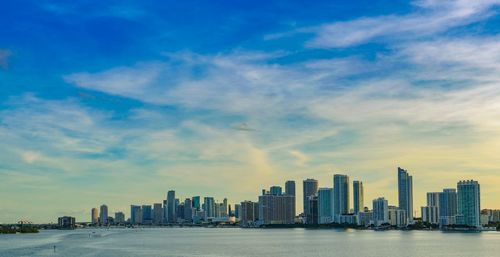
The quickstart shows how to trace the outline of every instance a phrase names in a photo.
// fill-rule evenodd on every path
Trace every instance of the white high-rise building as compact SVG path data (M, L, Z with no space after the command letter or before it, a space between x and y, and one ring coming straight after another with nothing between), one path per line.
M439 218L438 207L436 206L423 206L425 207L421 207L421 209L422 221L427 223L434 224L438 224L439 222Z

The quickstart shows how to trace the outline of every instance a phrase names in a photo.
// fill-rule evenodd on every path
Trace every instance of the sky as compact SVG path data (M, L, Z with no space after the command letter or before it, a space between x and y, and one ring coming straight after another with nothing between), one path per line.
M176 190L178 197L211 196L221 201L226 196L230 203L256 199L262 189L294 179L297 184L297 209L301 213L302 179L317 178L321 187L333 187L332 174L348 174L351 180L362 180L365 188L365 205L371 207L371 199L383 196L397 206L397 167L401 166L413 174L415 211L426 204L425 193L455 187L458 180L475 179L481 184L481 208L500 208L500 0L342 1L238 1L3 1L0 22L0 224L28 220L35 222L56 222L58 216L71 215L81 222L90 220L90 209L106 203L112 213L123 210L128 218L130 204L152 204L164 200L168 190Z

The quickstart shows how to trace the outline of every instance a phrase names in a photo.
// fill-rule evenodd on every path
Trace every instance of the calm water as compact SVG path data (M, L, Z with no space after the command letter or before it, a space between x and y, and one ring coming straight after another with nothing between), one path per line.
M271 256L289 257L298 256L379 256L388 257L405 256L418 257L441 256L500 256L500 232L468 233L451 233L419 231L386 231L382 232L370 231L342 230L272 229L263 230L257 229L222 228L159 228L157 229L103 229L64 231L43 231L39 234L15 235L0 235L0 256L16 257L23 256L109 256L117 257L132 256ZM56 245L57 250L54 254L53 245Z

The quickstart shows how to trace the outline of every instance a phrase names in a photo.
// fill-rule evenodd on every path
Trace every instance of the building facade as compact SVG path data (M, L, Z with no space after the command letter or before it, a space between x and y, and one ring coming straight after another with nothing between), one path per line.
M356 181L353 181L353 204L354 214L358 214L359 212L363 211L364 205L364 194L363 183L360 181Z
M350 206L349 178L347 175L335 174L333 178L333 182L334 186L333 189L333 213L334 221L338 223L340 222L338 218L340 215L344 215L349 214Z
M318 191L318 223L321 224L326 224L331 223L333 222L332 218L333 198L333 189L331 188L320 188Z
M465 181L461 181L457 183L457 224L478 228L481 227L480 212L480 186L478 182L473 180L469 180Z
M398 167L398 194L399 208L406 211L408 215L408 223L413 223L413 189L412 176L404 169Z
M308 219L309 220L314 220L312 219L310 211L311 209L309 205L309 197L314 196L316 196L318 191L318 181L314 179L307 179L303 181L303 213L307 224Z

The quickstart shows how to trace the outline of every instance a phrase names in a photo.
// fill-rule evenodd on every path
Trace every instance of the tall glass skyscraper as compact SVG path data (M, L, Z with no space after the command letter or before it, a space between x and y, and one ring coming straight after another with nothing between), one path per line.
M389 215L388 202L385 198L381 197L380 198L374 199L373 202L373 220L376 226L379 226L385 223L389 223Z
M480 218L480 186L478 182L473 180L468 180L466 181L461 181L457 183L457 224L464 225L474 227L481 227Z
M296 194L295 185L295 181L286 181L285 184L285 194L295 196Z
M333 197L333 189L331 188L320 188L318 192L318 223L321 224L327 224L332 222L332 209L333 201L332 203Z
M108 209L107 205L104 204L100 206L100 213L99 220L101 225L107 225L108 223Z
M443 189L443 192L439 194L439 222L440 226L444 226L456 224L457 204L457 194L456 189L450 188L452 189Z
M398 191L399 209L406 210L409 224L413 222L413 189L412 178L407 171L399 167L398 168Z
M333 189L333 214L335 222L339 222L339 215L349 214L350 205L349 186L349 177L346 175L335 174L333 178L333 182L334 186Z
M196 210L201 210L201 197L199 196L193 196L192 199L192 207Z
M364 196L363 183L360 181L353 181L353 186L354 210L354 214L358 214L359 212L363 211L364 207Z
M303 203L304 215L306 219L306 223L308 220L312 220L310 211L311 209L309 205L310 201L309 202L309 198L316 195L318 191L318 181L314 179L307 179L303 181Z
M215 201L213 197L205 197L204 200L204 205L205 221L208 221L209 218L214 218L215 216Z
M175 223L176 221L176 205L175 192L174 190L170 190L167 194L167 208L166 206L167 212L167 222L170 223Z

